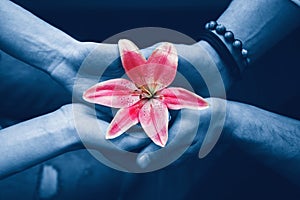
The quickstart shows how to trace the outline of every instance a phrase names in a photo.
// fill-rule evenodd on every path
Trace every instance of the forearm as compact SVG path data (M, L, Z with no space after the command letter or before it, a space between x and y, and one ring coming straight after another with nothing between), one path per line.
M233 117L236 125L232 135L237 145L250 154L267 165L278 171L282 174L300 184L300 121L282 116L248 105L236 103L234 105L230 103L231 114L230 117Z
M50 73L58 65L63 62L73 62L68 60L68 59L77 57L75 56L79 43L68 35L48 24L17 5L7 0L0 0L0 28L1 32L0 37L0 48L4 51L20 60L21 60L30 65L38 68Z
M23 170L51 158L72 150L80 148L80 140L76 133L75 128L70 125L64 114L63 108L54 112L7 128L0 131L0 139L1 143L0 154L0 179Z
M243 43L243 47L249 51L249 57L252 61L256 59L277 42L299 25L300 19L300 8L295 4L289 0L247 0L249 1L241 0L233 0L227 9L219 18L217 22L224 25L226 29L232 31L236 38L240 39ZM225 42L228 48L232 51L232 45L229 45Z
M250 63L255 60L273 45L281 39L288 33L290 32L300 24L300 8L292 2L288 0L268 0L264 1L258 0L251 1L239 0L234 0L224 12L217 21L220 24L224 25L226 29L233 32L235 37L243 42L243 48L248 49L248 58L250 59ZM232 84L236 79L237 74L233 74L229 68L233 66L227 66L227 65L212 46L204 40L200 40L197 44L200 48L205 50L210 56L218 70L224 82L225 89L228 90ZM223 36L216 34L223 42L232 54L234 59L237 63L240 71L245 70L246 66L240 52L234 51L232 44L226 42ZM199 57L199 66L203 65L202 61Z

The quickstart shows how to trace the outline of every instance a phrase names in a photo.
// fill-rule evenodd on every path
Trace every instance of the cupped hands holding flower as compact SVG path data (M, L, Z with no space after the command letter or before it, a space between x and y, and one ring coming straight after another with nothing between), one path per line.
M132 81L122 78L113 79L99 83L91 87L84 93L83 98L89 102L116 108L121 108L116 114L107 130L106 137L108 139L116 138L133 126L140 123L145 132L155 144L164 147L168 140L168 109L172 109L176 110L184 108L195 109L203 109L208 107L208 103L201 97L185 89L177 87L166 88L172 83L175 78L178 64L178 56L175 47L170 43L163 43L158 47L154 51L147 60L140 52L138 48L131 41L123 39L119 41L119 49L123 66L127 75Z

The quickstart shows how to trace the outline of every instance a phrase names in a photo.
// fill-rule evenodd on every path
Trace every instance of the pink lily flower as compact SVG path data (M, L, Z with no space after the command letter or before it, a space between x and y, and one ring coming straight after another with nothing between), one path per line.
M208 107L208 103L201 97L185 89L177 87L171 87L167 88L173 81L176 75L178 60L177 52L174 46L170 43L164 43L157 47L147 61L135 44L128 40L123 39L118 42L119 50L123 66L127 75L132 81L123 78L113 79L96 84L83 93L83 98L89 102L121 109L116 114L109 126L106 135L106 139L112 139L119 136L134 125L140 123L145 132L155 144L164 147L168 139L168 121L169 123L168 109L178 110L183 108L196 109L200 110Z

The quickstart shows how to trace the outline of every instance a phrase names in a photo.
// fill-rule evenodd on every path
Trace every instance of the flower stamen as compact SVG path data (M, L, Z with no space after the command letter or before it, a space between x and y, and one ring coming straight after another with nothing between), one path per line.
M141 94L143 98L148 98L149 99L153 97L153 95L146 86L142 85L144 86L140 86L139 88L142 92L142 94Z

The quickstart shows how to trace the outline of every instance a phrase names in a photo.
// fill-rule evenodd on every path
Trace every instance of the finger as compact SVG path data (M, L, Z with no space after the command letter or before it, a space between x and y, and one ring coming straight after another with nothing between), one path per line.
M151 140L149 138L143 137L145 138L140 137L136 137L125 133L125 134L122 135L116 138L111 140L117 147L125 151L138 152L139 150L144 148L151 143Z
M140 152L137 158L137 163L141 168L145 168L149 166L149 164L155 160L159 160L156 158L152 158L154 157L153 152L154 152L160 149L160 147L153 143L150 143L144 150Z
M143 148L148 145L150 141L144 133L141 134L142 128L137 126L134 130L133 127L127 131L129 132L122 135L115 139L107 140L105 139L104 134L100 134L105 132L110 124L100 119L103 117L101 112L97 112L91 107L81 104L72 104L74 116L75 116L75 121L77 130L80 135L83 142L86 141L85 144L91 148L103 150L101 149L106 148L112 151L120 152L120 149L127 151L131 151Z
M143 168L151 168L157 166L161 163L161 164L166 165L174 161L183 154L183 153L189 146L192 142L196 134L197 130L197 124L199 116L199 111L194 110L190 110L184 109L179 112L173 124L169 130L169 139L167 144L164 148L160 148L153 144L151 144L142 150L137 159L137 163Z
M176 160L184 153L185 157L193 156L197 156L203 142L206 137L207 130L209 129L211 117L211 113L212 109L208 109L199 111L191 110L184 110L186 109L180 111L174 122L173 126L169 129L169 141L164 149L160 149L153 144L151 144L144 149L139 155L137 159L137 163L143 168L148 168L159 163L170 163ZM208 102L211 104L212 101L209 98ZM179 158L182 159L183 157Z
M128 151L137 152L142 149L146 147L151 141L145 134L141 127L138 124L130 129L125 133L117 137L118 138L111 139L111 141L116 147L125 151ZM97 118L107 122L110 122L112 119L111 115L112 115L111 111L112 110L105 110L108 111L104 113L102 111L100 112L96 112ZM107 112L110 112L111 114L107 116Z

